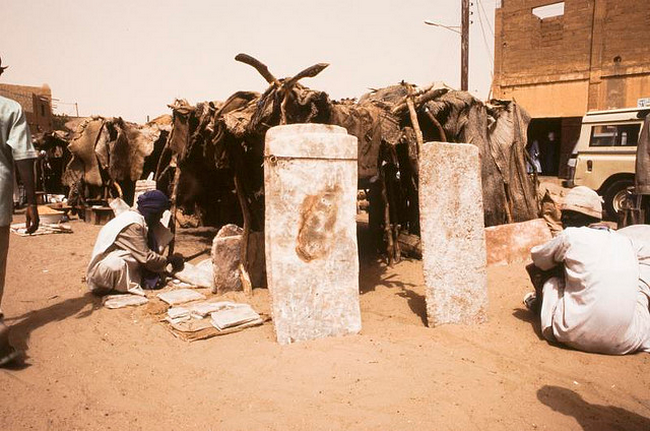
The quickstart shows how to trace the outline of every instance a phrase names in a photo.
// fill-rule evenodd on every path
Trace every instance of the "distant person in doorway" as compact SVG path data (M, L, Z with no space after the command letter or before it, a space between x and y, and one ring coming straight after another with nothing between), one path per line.
M556 158L558 144L555 133L556 132L550 131L547 136L543 143L544 163L542 164L543 172L549 175L554 175L558 173L558 168Z
M527 160L527 172L532 173L534 172L538 174L542 174L542 169L540 161L540 153L539 144L538 140L533 140L528 149L527 149L530 160Z
M18 171L26 192L27 206L25 216L27 233L33 233L38 229L39 219L36 202L35 187L33 174L34 170L34 162L38 155L33 146L30 132L25 115L20 104L10 99L0 97L0 302L4 289L9 241L10 225L12 219L13 207L14 165ZM9 327L4 323L2 311L0 308L0 367L16 360L21 354L9 343ZM0 58L0 76L5 71Z

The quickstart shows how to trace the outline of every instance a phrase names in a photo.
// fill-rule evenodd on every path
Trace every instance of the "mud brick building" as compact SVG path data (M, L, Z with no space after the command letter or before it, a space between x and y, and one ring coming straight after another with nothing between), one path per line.
M31 132L34 134L41 132L50 132L53 130L52 95L50 87L46 84L40 87L9 84L0 84L0 95L17 101L22 107L26 115Z
M550 0L503 0L497 6L495 20L495 70L492 95L497 98L513 99L526 108L533 118L529 131L529 142L536 139L540 144L543 175L564 174L567 160L578 137L581 117L588 111L635 107L650 97L650 2L646 0L567 0L561 3ZM557 137L554 144L547 139L550 131Z

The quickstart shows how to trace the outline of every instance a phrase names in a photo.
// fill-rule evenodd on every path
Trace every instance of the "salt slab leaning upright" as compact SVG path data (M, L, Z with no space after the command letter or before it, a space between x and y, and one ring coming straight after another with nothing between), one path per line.
M423 253L423 266L428 323L431 327L447 323L471 324L484 322L487 318L487 290L486 249L480 166L478 149L475 145L429 142L422 147L420 157L419 197L421 234Z
M359 266L356 237L357 139L341 127L318 124L296 124L270 128L266 133L264 170L265 180L265 246L268 287L271 295L273 318L277 340L280 344L359 332L361 328L359 297Z

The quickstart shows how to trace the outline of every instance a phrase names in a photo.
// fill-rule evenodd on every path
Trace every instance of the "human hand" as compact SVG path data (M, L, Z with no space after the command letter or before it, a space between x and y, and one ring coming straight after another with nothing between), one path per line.
M184 266L184 257L179 253L175 253L173 254L167 258L167 262L172 265L172 270L173 272L177 272L183 270Z
M27 234L32 234L38 229L40 220L36 204L29 204L26 209L25 217L26 231Z

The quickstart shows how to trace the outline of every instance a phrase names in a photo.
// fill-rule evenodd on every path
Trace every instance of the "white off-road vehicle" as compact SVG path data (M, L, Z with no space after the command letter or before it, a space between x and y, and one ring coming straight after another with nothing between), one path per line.
M569 172L567 186L586 186L596 191L603 197L606 215L613 220L627 198L626 189L634 185L635 165L637 144L644 118L650 112L649 108L630 108L616 110L587 112L583 119L579 139L568 162Z

